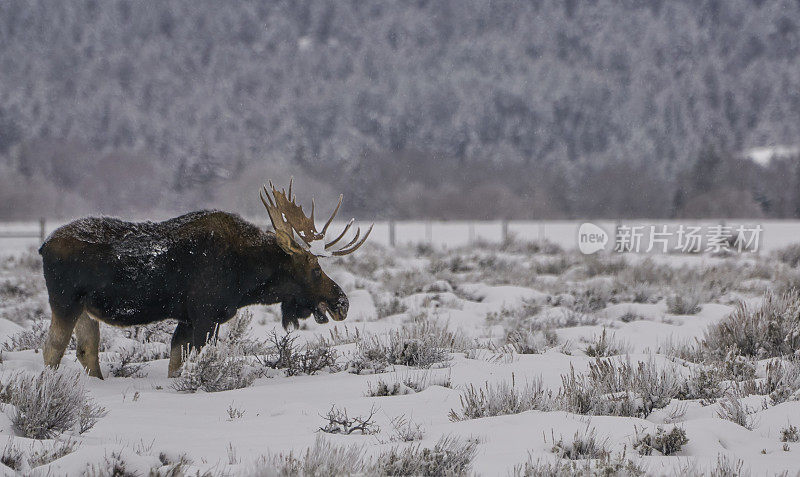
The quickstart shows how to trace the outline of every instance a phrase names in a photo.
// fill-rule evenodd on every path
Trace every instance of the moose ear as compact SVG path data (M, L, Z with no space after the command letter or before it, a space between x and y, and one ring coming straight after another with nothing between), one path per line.
M286 253L290 255L294 255L299 253L304 250L285 232L281 230L275 231L276 239L278 244Z

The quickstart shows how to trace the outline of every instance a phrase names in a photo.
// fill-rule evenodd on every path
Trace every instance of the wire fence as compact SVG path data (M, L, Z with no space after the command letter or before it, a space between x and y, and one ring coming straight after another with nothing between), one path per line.
M503 243L513 240L523 242L552 242L568 250L578 246L578 230L585 221L571 220L533 221L497 220L493 221L382 221L376 222L369 241L390 247L425 244L437 247L451 248L486 243ZM740 225L759 226L761 230L759 251L774 250L800 242L800 220L734 220L718 219L714 220L630 220L617 221L603 220L590 221L607 232L612 243L617 239L620 229L634 227L666 227L673 230L683 226L711 227L718 226L736 227ZM48 233L67 222L60 220L48 220L41 218L37 221L11 222L0 222L0 249L37 246L44 241ZM263 217L252 221L260 226L268 227ZM334 223L331 228L343 227L345 223Z
M47 223L45 218L40 218L38 222L38 228L33 228L34 224L21 223L17 222L7 222L9 223L0 222L0 239L38 239L39 243L43 242L45 240L47 232Z

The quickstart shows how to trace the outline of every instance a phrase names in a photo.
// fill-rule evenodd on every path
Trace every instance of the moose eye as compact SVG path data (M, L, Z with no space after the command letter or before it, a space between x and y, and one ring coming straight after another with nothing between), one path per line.
M320 268L314 268L312 271L312 273L313 277L318 279L319 278L321 277L322 272Z

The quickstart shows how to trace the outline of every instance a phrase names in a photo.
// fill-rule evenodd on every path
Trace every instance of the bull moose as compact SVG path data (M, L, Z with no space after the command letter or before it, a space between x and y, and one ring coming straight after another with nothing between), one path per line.
M76 335L78 360L91 376L102 378L98 355L100 321L115 326L142 325L170 318L179 321L172 337L168 374L173 378L180 371L183 355L188 347L199 349L215 334L218 326L234 317L239 308L254 304L281 304L282 324L286 329L313 314L317 323L345 320L349 305L346 293L320 269L318 257L351 254L364 243L372 230L372 225L360 240L360 227L347 245L337 247L353 223L352 218L337 237L325 243L324 238L342 203L342 196L321 231L315 227L313 200L310 217L295 201L290 180L289 190L263 187L259 195L267 211L275 232L262 230L234 214L218 211L197 211L161 222L132 223L110 218L83 218L56 229L40 247L52 318L43 354L45 364L54 367L59 365L74 329Z

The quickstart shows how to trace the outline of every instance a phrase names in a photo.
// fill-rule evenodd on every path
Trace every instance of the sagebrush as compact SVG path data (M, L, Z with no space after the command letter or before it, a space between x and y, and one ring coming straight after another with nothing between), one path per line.
M97 421L106 414L106 410L91 399L85 386L81 373L69 370L55 370L46 368L37 374L21 373L14 375L4 387L3 395L8 397L8 403L12 405L11 420L17 431L23 436L38 439L46 439L74 429L79 433L84 433L93 427Z

